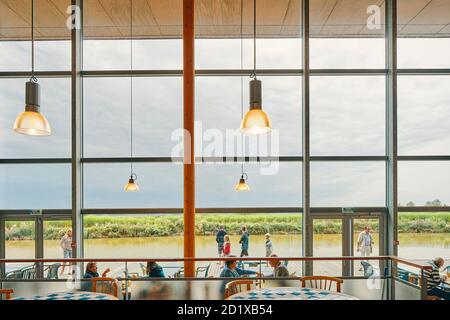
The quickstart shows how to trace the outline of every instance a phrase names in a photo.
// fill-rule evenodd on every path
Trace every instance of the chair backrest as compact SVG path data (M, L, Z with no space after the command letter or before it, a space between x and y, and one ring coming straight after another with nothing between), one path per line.
M364 269L364 275L365 277L369 277L373 275L374 274L374 270L373 266L369 263L365 261L362 261L360 262Z
M12 295L14 292L14 290L12 289L0 289L0 296L5 295L6 300L10 300Z
M61 265L60 263L54 263L56 264L49 265L47 269L47 274L46 278L49 279L58 279L58 271Z
M36 279L36 270L35 266L30 266L32 267L27 267L23 269L22 270L22 278L25 279Z
M252 287L254 283L253 280L235 280L227 283L225 287L225 299L234 294L251 290Z
M90 279L92 283L92 291L95 292L103 293L112 295L116 297L118 297L118 288L116 280L112 278L106 277L99 277L95 278Z
M142 264L144 263L139 263L142 273L144 276L147 275L147 269L146 265Z
M328 291L332 291L331 288L332 284L336 283L336 290L337 292L341 292L341 285L343 282L343 280L339 278L324 276L305 276L307 277L302 277L300 280L303 288L307 287L307 285L311 288L327 290Z
M21 270L16 270L9 272L5 275L5 279L21 279L23 275L23 271Z

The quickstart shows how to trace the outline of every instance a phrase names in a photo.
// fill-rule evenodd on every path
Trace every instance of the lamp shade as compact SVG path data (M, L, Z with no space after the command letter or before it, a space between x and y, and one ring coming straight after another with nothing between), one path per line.
M261 134L268 133L271 129L271 122L269 118L265 112L261 109L250 109L245 115L242 121L241 126L241 131L245 134Z
M51 134L51 128L49 123L45 117L39 112L40 104L40 89L39 84L35 82L30 81L26 83L26 102L25 111L19 114L15 121L13 129L15 131L22 134L36 136L47 136Z
M132 177L131 176L128 182L125 186L124 188L125 192L136 192L140 190L139 187L135 181L136 180Z
M261 134L268 133L271 129L271 122L269 118L266 113L262 109L262 85L260 80L254 79L250 81L250 110L247 112L242 120L240 129L242 133L247 134Z
M243 192L250 191L250 188L248 184L247 184L245 179L241 176L241 177L238 184L236 184L235 189L235 191L239 192Z

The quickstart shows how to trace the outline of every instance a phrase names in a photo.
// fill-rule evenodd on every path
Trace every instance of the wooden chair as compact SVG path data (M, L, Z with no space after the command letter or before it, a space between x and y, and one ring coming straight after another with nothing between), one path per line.
M94 278L90 279L92 283L92 291L94 292L98 292L112 295L116 297L118 297L118 285L116 280L112 278L106 277L96 277L98 278Z
M343 280L339 278L324 276L305 276L307 277L303 277L300 279L302 287L303 288L307 287L306 286L308 280L310 284L310 288L321 289L328 290L326 291L331 291L331 287L334 282L336 285L336 291L340 293L341 291L341 285L343 282Z
M253 286L254 282L253 280L235 280L227 283L225 287L225 299L234 294L251 290L252 286Z
M6 300L10 300L11 299L11 295L15 292L14 291L13 289L0 289L0 296L4 294L6 299Z

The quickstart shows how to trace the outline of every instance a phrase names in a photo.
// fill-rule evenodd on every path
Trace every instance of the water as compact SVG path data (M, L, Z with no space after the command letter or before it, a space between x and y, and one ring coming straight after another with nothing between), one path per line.
M85 258L174 258L183 256L183 236L174 236L172 237L126 238L114 239L91 239L85 240ZM399 252L399 257L415 260L427 260L433 257L438 256L450 258L450 234L399 234L400 245ZM340 234L314 235L314 256L341 256L342 242ZM272 235L274 250L279 256L292 257L302 256L301 245L301 235ZM17 241L6 241L6 258L34 258L34 240L19 240ZM196 257L217 257L217 245L213 236L196 236ZM250 256L265 256L265 240L263 235L251 235L249 252ZM62 258L62 251L59 245L59 240L44 240L44 258ZM339 274L341 267L341 262L316 262L314 266L316 270L326 274ZM239 256L240 252L239 236L231 236L232 254ZM107 266L119 273L123 270L122 264L110 264ZM378 235L374 234L375 245L373 255L378 255ZM139 265L135 264L129 267L136 272L140 271ZM182 263L176 263L174 270ZM102 270L101 263L98 268ZM360 255L356 251L354 255ZM291 268L295 267L294 263Z

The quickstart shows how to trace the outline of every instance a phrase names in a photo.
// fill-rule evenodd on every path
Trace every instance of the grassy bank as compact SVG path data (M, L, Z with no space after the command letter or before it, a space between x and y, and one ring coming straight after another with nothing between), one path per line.
M183 231L183 216L172 216L86 216L84 220L85 239L110 238L135 237L168 236L181 235ZM229 233L237 235L242 225L246 225L251 234L264 234L268 232L274 234L301 234L301 216L292 214L261 214L249 215L227 214L225 215L197 215L196 222L196 235L213 235L218 226L223 224ZM398 227L399 233L450 233L450 213L400 213ZM34 239L34 228L31 222L6 222L6 240L21 239ZM50 221L45 223L44 232L44 239L59 239L70 226L70 222L60 221ZM337 220L315 220L314 225L314 233L319 234L336 234L341 233L341 222ZM355 230L361 230L367 222L374 232L378 231L378 223L371 221L355 220Z

